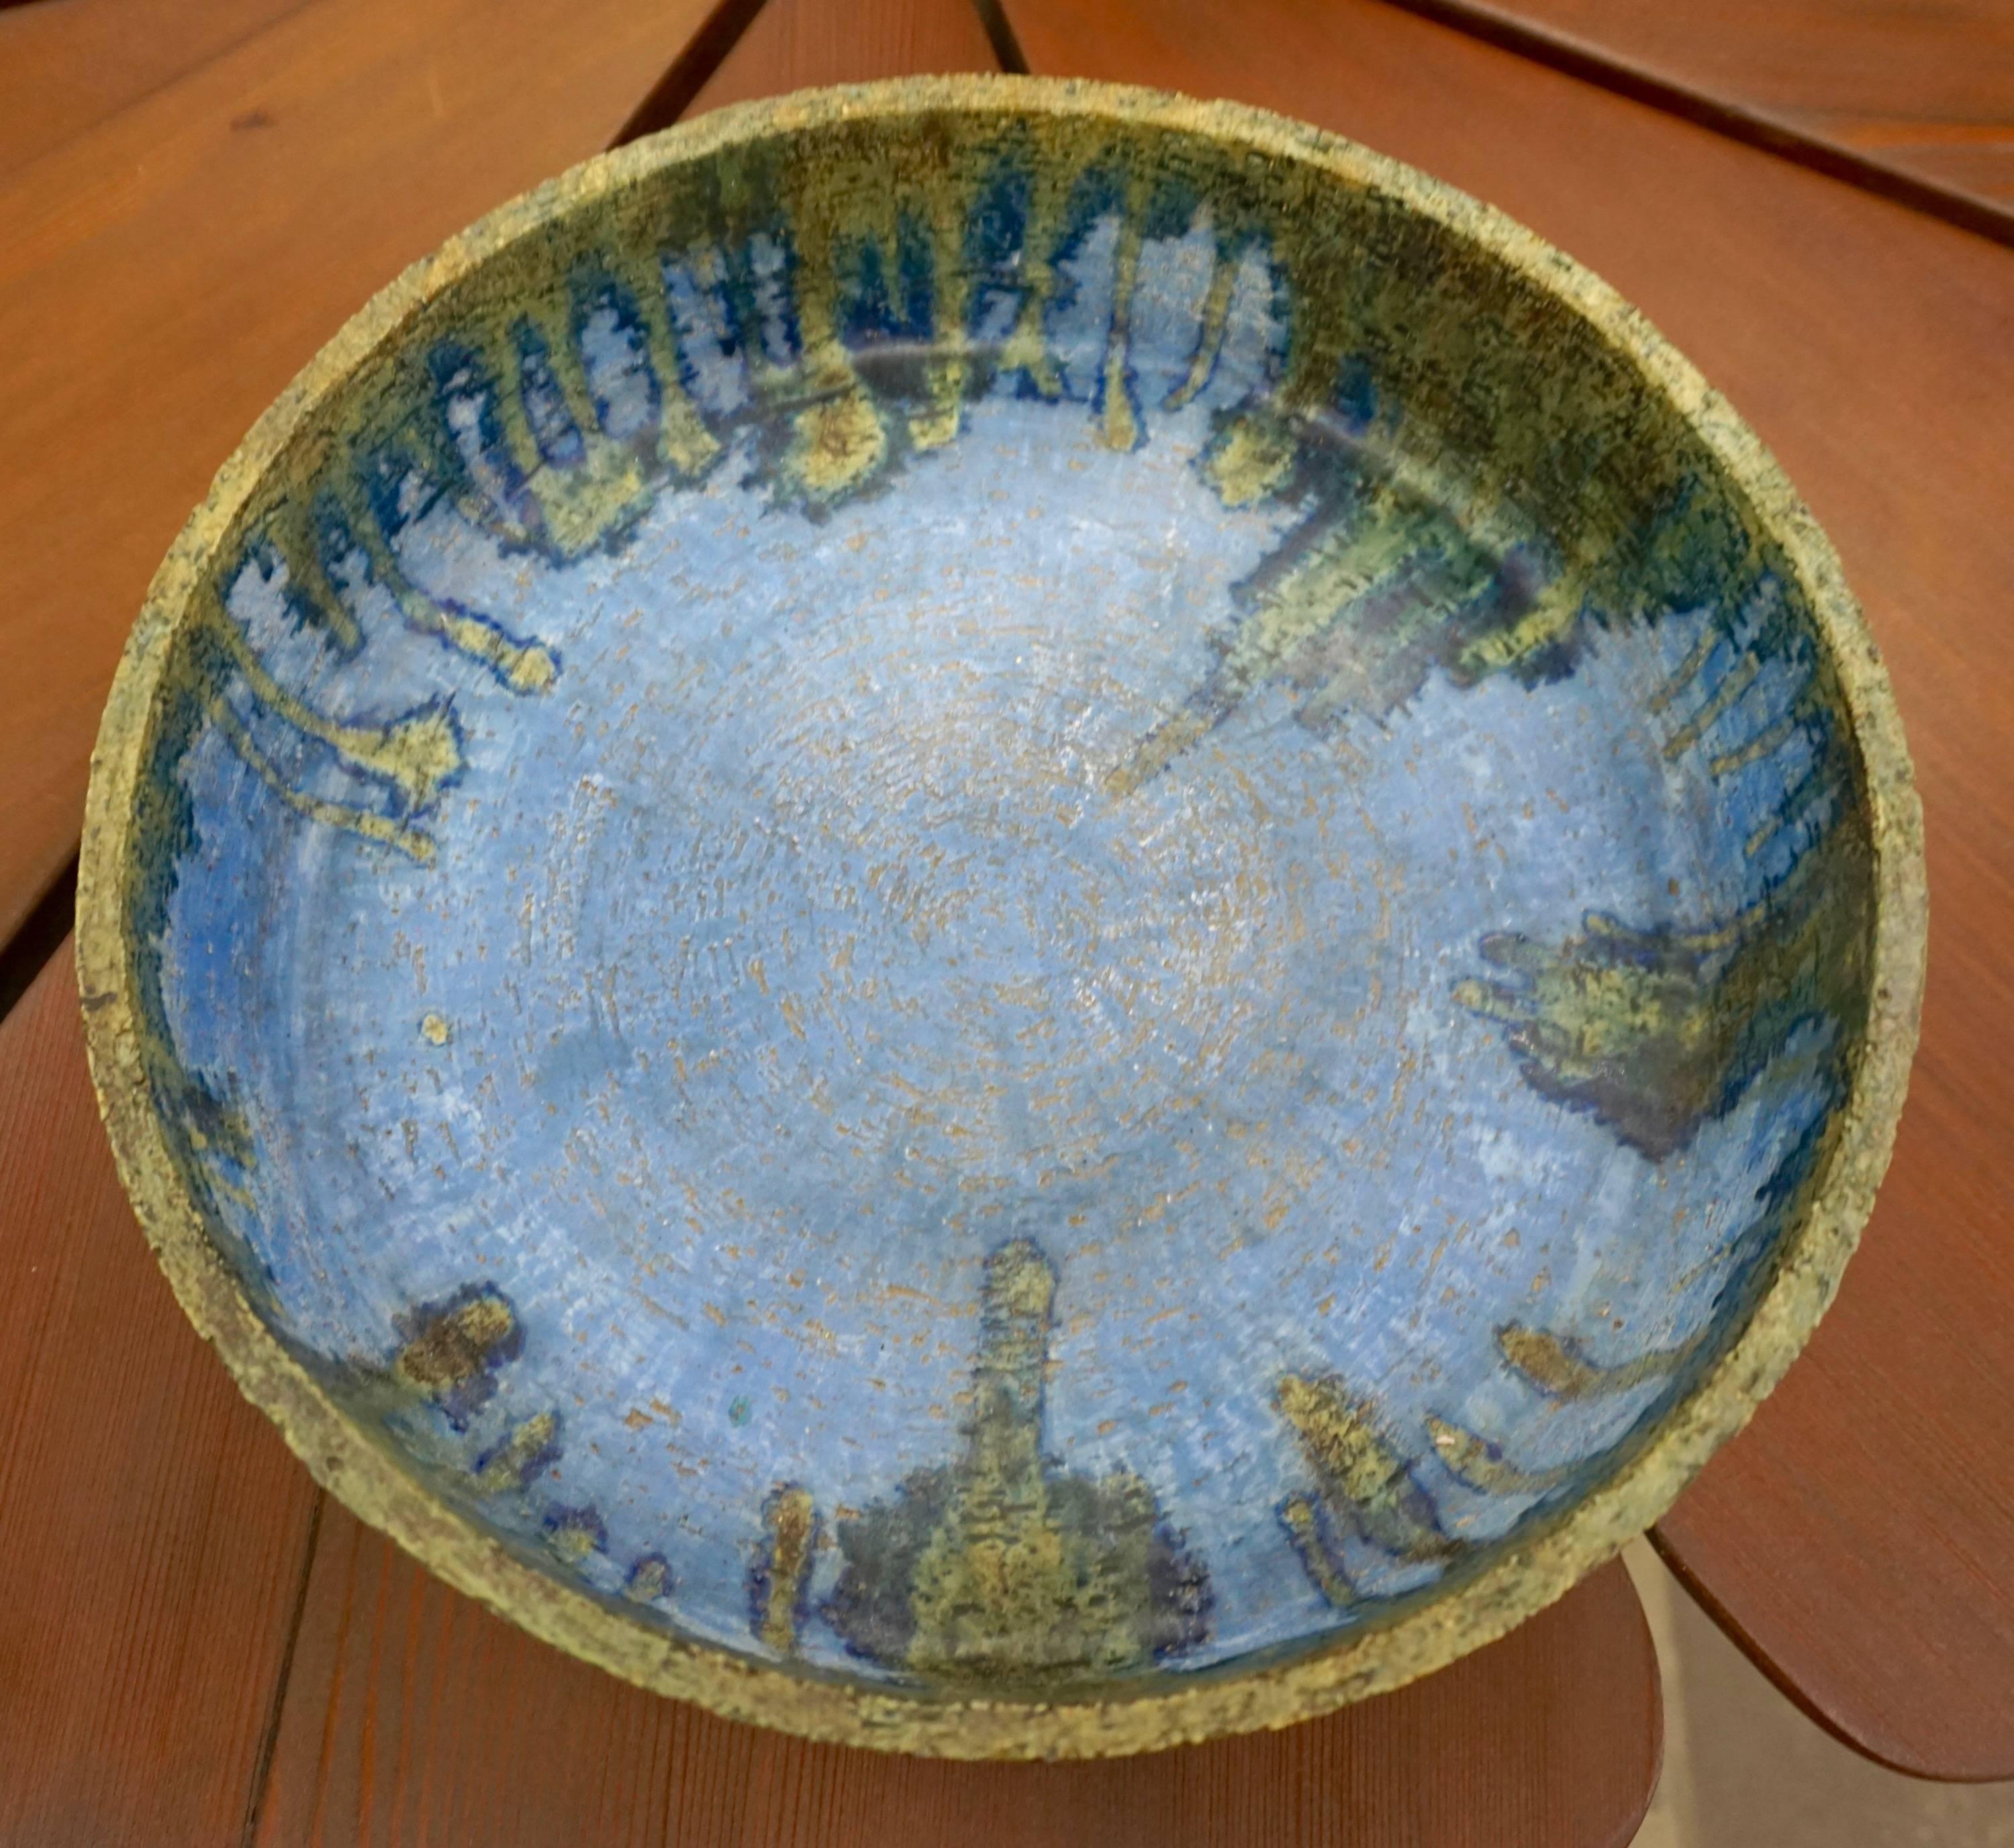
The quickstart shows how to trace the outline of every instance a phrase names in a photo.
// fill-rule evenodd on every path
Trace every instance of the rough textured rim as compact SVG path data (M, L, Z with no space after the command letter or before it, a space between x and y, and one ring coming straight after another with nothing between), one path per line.
M1394 160L1264 111L1123 87L1016 77L957 77L834 89L729 109L582 165L493 213L400 276L348 323L257 422L173 546L152 582L115 679L94 755L81 864L77 952L92 1075L123 1180L163 1270L190 1319L326 1490L447 1581L547 1642L647 1688L744 1720L849 1745L965 1757L1085 1757L1126 1753L1292 1722L1400 1685L1497 1638L1557 1598L1657 1518L1782 1376L1829 1304L1887 1166L1917 1034L1927 919L1920 811L1888 679L1831 546L1761 442L1692 367L1610 287L1505 216ZM891 118L946 109L1109 120L1196 133L1332 174L1435 220L1578 312L1624 356L1705 443L1801 578L1853 722L1872 840L1875 901L1869 1012L1836 1141L1746 1328L1625 1467L1570 1511L1452 1592L1309 1655L1145 1693L1045 1703L903 1696L815 1678L653 1631L522 1563L423 1490L283 1352L217 1257L177 1173L142 1071L124 922L135 797L151 744L157 685L195 587L263 475L305 421L434 296L504 249L586 205L732 145L846 119Z

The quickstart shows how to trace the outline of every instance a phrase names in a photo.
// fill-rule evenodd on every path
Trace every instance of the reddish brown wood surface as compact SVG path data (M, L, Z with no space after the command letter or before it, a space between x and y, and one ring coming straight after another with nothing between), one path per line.
M375 288L484 210L604 146L709 10L701 0L315 0L11 173L0 172L0 777L8 817L0 832L0 941L4 943L75 848L91 742L112 670L154 568L229 450L292 374Z
M1062 0L1009 0L1009 15L1034 70L1156 81L1272 106L1359 138L1496 202L1607 276L1696 360L1770 442L1837 543L1891 669L1919 772L1930 841L1933 941L1923 1038L1894 1169L1839 1304L1804 1364L1662 1527L1666 1545L1760 1660L1847 1738L1893 1763L1939 1776L2014 1776L2014 1221L2007 1126L2014 1121L2014 975L2003 951L2014 907L2014 549L2006 536L2014 469L2014 252L1374 0L1250 0L1232 16L1208 0L1160 0L1081 9Z
M1640 1608L1622 1567L1612 1565L1507 1639L1400 1693L1287 1731L1130 1760L1050 1766L959 1765L812 1746L640 1693L545 1649L435 1581L395 1549L333 1509L323 1524L258 1837L265 1846L470 1840L497 1848L590 1840L599 1848L668 1843L693 1848L1622 1848L1636 1830L1655 1779L1660 1732L1655 1667Z
M145 95L194 70L271 22L315 0L179 0L173 6L134 6L123 0L51 0L49 3L0 10L0 174L26 164Z
M2005 1191L1975 1209L2001 1236L1958 1242L1944 1227L1914 1219L1958 1182L1929 1112L1908 1124L1876 1224L1851 1269L1834 1313L1745 1437L1715 1460L1656 1531L1660 1550L1704 1605L1819 1718L1884 1763L1926 1775L1985 1778L2014 1778L2014 1244L2005 1237ZM1994 1170L1983 1162L1971 1178L1989 1184Z
M963 0L769 0L694 100L688 113L815 84L865 81L883 77L994 70L994 58L976 10Z
M1396 2L1720 127L2014 242L2014 11L2001 0L1945 0L1936 5L1894 5L1894 0L1779 0L1765 7L1719 0L1675 7L1663 0L1399 0Z
M311 1542L317 1494L265 1420L246 1403L184 1318L139 1234L113 1169L85 1068L74 979L66 947L0 1028L0 1549L7 1588L0 1599L0 1843L27 1848L231 1843L241 1839L263 1769Z

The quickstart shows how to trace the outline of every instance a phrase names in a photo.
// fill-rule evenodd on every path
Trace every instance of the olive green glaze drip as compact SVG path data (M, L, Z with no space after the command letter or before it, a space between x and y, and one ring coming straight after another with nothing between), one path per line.
M1799 824L1817 804L1827 799L1844 800L1847 793L1839 781L1841 765L1813 765L1789 793L1783 806L1758 824L1743 843L1745 855L1751 859L1769 846L1784 829Z
M403 620L418 632L435 636L463 654L486 667L514 692L533 694L547 690L557 677L558 666L550 651L540 644L514 638L498 627L462 611L446 607L418 589L408 577L359 485L339 480L331 487L349 527L363 550L371 578L392 597Z
M1040 396L1053 399L1062 392L1061 377L1043 329L1045 317L1058 284L1055 261L1070 182L1069 168L1045 166L1036 170L1024 234L1021 276L1023 293L1013 327L1001 348L997 363L1001 373L1022 374Z
M1797 707L1743 744L1716 754L1709 760L1709 773L1718 780L1772 755L1819 714L1816 702L1807 694L1801 698Z
M1206 384L1218 360L1228 326L1229 313L1238 275L1245 256L1245 247L1218 240L1211 276L1200 310L1199 339L1185 378L1169 393L1163 403L1166 409L1177 411L1190 403Z
M285 567L290 601L328 635L339 649L350 653L362 646L362 633L328 573L315 496L310 495L281 503L267 516L266 545Z
M472 1477L475 1488L483 1495L495 1495L524 1488L547 1464L553 1456L558 1433L557 1415L550 1411L537 1413L517 1424L496 1449L479 1461Z
M1866 870L1863 836L1849 820L1834 822L1777 890L1724 925L1699 932L1634 928L1598 912L1588 915L1582 934L1551 947L1513 932L1485 938L1481 951L1505 979L1458 982L1453 993L1462 1004L1503 1025L1527 1080L1543 1094L1590 1112L1646 1157L1659 1161L1688 1145L1706 1121L1725 1113L1804 1021L1855 1022L1865 1006Z
M602 260L638 316L645 353L658 397L657 458L674 478L688 482L698 480L719 457L722 447L686 391L677 342L670 321L659 258L647 252L618 250Z
M1462 1427L1429 1414L1425 1421L1428 1435L1442 1460L1453 1474L1469 1485L1489 1493L1504 1495L1548 1493L1571 1479L1586 1467L1582 1463L1535 1470L1518 1467L1505 1459L1500 1447Z
M220 695L211 704L209 714L236 754L276 797L303 818L351 834L374 844L394 848L421 865L432 865L436 851L432 836L376 812L313 797L297 790L259 747L227 701Z
M651 1603L669 1596L674 1588L668 1563L658 1556L650 1555L641 1557L634 1563L625 1581L623 1596L636 1603Z
M357 726L331 720L274 682L223 607L213 598L208 600L208 621L256 704L303 735L328 746L346 767L389 783L409 810L426 807L463 766L460 742L446 711L429 706L384 726Z
M1203 474L1227 507L1241 508L1261 502L1274 494L1292 477L1299 460L1300 432L1297 425L1270 406L1263 406L1228 417L1217 432L1202 459Z
M910 414L910 442L919 452L940 447L956 439L962 429L964 401L973 385L966 330L969 306L969 276L963 256L964 223L950 214L933 213L926 217L933 252L933 309L937 332L936 348L925 364L926 406Z
M777 471L794 496L812 502L830 502L856 490L880 473L890 456L890 438L879 405L858 376L840 335L836 317L836 254L826 235L825 221L794 219L797 258L796 309L801 351L798 378L773 376L769 386L774 395L811 399L791 416L790 437ZM884 195L871 210L865 231L893 259L898 233L892 202Z
M592 1510L568 1510L558 1512L549 1520L545 1531L545 1542L551 1552L564 1563L576 1567L593 1553L606 1549L606 1533L602 1522Z
M794 1652L807 1598L810 1573L821 1531L812 1494L799 1486L782 1485L772 1492L765 1504L765 1549L752 1587L756 1637L768 1648L783 1655Z
M598 448L606 452L611 448L603 433L600 410L593 392L579 344L580 317L570 290L566 296L543 296L526 305L525 324L534 333L568 417L592 454ZM518 366L521 396L526 368L521 339ZM636 490L641 492L641 475L636 476Z
M1317 1477L1319 1500L1333 1521L1395 1557L1409 1563L1446 1560L1459 1549L1443 1531L1432 1504L1412 1477L1410 1467L1393 1442L1385 1434L1375 1408L1332 1376L1313 1379L1289 1373L1276 1384L1274 1402L1295 1433L1304 1458Z
M1313 1499L1303 1493L1288 1495L1281 1504L1280 1517L1310 1582L1330 1605L1339 1610L1348 1610L1358 1603L1362 1594L1355 1581L1338 1563L1322 1535L1321 1517Z
M1761 663L1752 652L1747 654L1725 675L1715 692L1667 740L1664 753L1668 760L1675 761L1697 743L1702 736L1728 711L1756 680L1761 672Z
M912 1474L894 1499L840 1523L837 1534L846 1563L827 1614L855 1652L934 1681L1003 1680L1046 1684L1120 1674L1201 1639L1209 1606L1206 1575L1163 1524L1152 1488L1129 1470L1092 1479L1065 1472L1041 1454L1042 1413L1056 1281L1053 1267L1032 1241L1020 1239L995 1251L987 1261L966 1452L956 1463Z
M1461 632L1462 617L1495 582L1500 564L1475 549L1442 510L1384 478L1327 485L1313 512L1233 593L1245 613L1226 639L1220 662L1184 709L1158 725L1106 780L1113 794L1130 794L1230 717L1262 684L1281 681L1295 691L1297 716L1320 729L1352 711L1381 718L1414 696ZM1235 421L1205 457L1205 467L1232 505L1263 497L1303 465L1287 428L1269 417Z
M1532 1384L1553 1397L1571 1400L1610 1395L1672 1376L1693 1359L1700 1350L1699 1338L1670 1349L1650 1351L1616 1365L1604 1366L1589 1359L1577 1340L1514 1324L1499 1330L1498 1344L1507 1361Z
M1133 299L1137 287L1145 213L1142 184L1136 179L1130 185L1115 251L1114 300L1099 383L1100 437L1108 448L1130 452L1143 440L1131 360Z
M492 323L475 340L482 374L491 387L489 403L504 437L507 453L538 508L540 533L550 550L561 560L572 560L601 546L628 528L647 510L651 498L639 459L629 449L607 439L575 342L576 331L566 299L545 296L527 305L521 328ZM585 450L584 460L563 466L548 460L532 426L529 403L529 364L524 333L532 335Z
M395 1377L416 1391L442 1400L468 1388L521 1336L514 1309L500 1295L478 1292L428 1320L410 1337L395 1357L392 1370Z

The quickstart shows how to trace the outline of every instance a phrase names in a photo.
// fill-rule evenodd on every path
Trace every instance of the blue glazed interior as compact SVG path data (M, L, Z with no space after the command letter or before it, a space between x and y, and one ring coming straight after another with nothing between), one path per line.
M226 1255L276 1334L436 1492L560 1577L723 1649L891 1684L1140 1678L1308 1646L1465 1574L1600 1479L1736 1327L1823 1140L1858 1022L1863 831L1833 697L1797 595L1708 470L1688 464L1601 546L1479 478L1435 364L1436 327L1465 311L1453 278L1423 285L1416 325L1344 354L1318 404L1292 397L1296 277L1198 180L1145 207L1088 159L1046 220L1027 202L1037 149L1006 142L965 202L955 292L922 217L820 244L837 349L807 322L805 236L779 187L743 220L619 235L661 309L590 252L554 256L546 319L445 309L348 434L349 498L299 478L233 553L161 734L134 951L157 1015L157 1098ZM667 402L683 396L711 449L667 461ZM552 360L553 326L575 342L591 414Z

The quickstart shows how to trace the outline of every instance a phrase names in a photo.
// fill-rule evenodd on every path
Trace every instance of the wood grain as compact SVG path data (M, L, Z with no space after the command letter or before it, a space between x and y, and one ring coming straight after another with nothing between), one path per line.
M1270 105L1356 137L1493 200L1607 277L1701 365L1772 446L1837 543L1890 668L1919 770L1930 837L1933 926L1924 1033L1893 1172L1840 1302L1804 1363L1663 1526L1665 1545L1755 1655L1850 1742L1902 1767L1941 1776L2014 1776L2014 1243L2006 1125L2014 1120L2014 972L2004 954L2004 919L2013 911L2014 549L2005 539L2014 469L2014 254L1939 222L1372 0L1252 0L1232 19L1209 0L1076 8L1060 0L1011 0L1008 13L1034 70L1136 80Z
M2003 242L2014 242L2014 13L2000 0L1948 0L1935 6L1898 6L1890 0L1795 0L1763 8L1723 1L1675 8L1650 0L1395 0L1402 5L1505 45L1942 215Z
M1875 1224L1848 1273L1839 1303L1783 1387L1762 1408L1749 1433L1715 1462L1654 1533L1660 1552L1702 1603L1815 1717L1875 1758L1919 1775L1982 1779L2014 1778L2014 1424L2013 1248L2004 1236L2005 1191L1974 1205L1975 1222L2001 1225L2001 1236L1969 1239L1920 1218L1969 1178L1951 1174L1954 1125L1925 1097L1914 1105ZM1983 1191L2005 1157L2004 1135L1969 1177Z
M125 0L51 0L51 3L0 9L0 174L25 165L145 95L199 67L263 27L315 0L177 0L174 6L134 6Z
M683 1848L1622 1848L1640 1821L1655 1778L1661 1733L1655 1667L1640 1610L1622 1568L1612 1565L1510 1638L1399 1693L1290 1730L1131 1760L1051 1766L962 1765L822 1747L726 1722L633 1689L544 1648L440 1585L386 1542L332 1509L317 1550L258 1840L267 1845L479 1840L489 1848L590 1839L602 1848L671 1841Z
M184 1318L139 1233L115 1174L88 1081L68 946L0 1028L0 1546L9 1588L0 1602L0 1842L41 1848L236 1842L245 1828L269 1739L312 1540L318 1495L263 1416L246 1403Z
M698 0L316 0L16 172L0 179L0 786L6 790L8 825L0 833L0 942L5 942L69 858L78 832L90 744L116 656L156 565L223 459L291 376L378 285L487 209L604 146L709 10Z
M760 13L695 98L688 114L815 84L865 81L885 77L994 70L997 66L974 8L959 0L768 0Z

